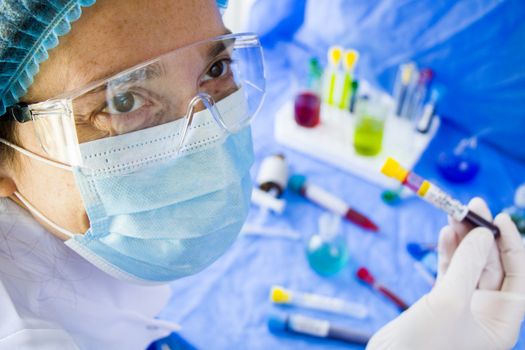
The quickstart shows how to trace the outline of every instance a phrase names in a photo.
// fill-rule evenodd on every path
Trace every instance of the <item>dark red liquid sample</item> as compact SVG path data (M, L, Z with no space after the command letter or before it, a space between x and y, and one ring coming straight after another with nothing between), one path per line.
M387 288L376 282L374 276L369 272L367 268L361 267L356 271L356 276L362 281L369 285L376 290L385 296L398 306L401 311L405 311L409 306L402 300Z
M348 210L345 215L345 218L350 221L365 229L377 232L379 229L377 225L365 216L356 211L352 209L348 209Z
M321 102L319 97L315 93L309 92L302 92L296 96L294 109L295 111L295 120L297 124L306 127L314 127L319 124L320 120L320 108Z
M374 288L378 290L378 291L389 299L396 304L401 311L406 311L409 307L405 302L395 295L395 294L385 287L381 285L379 285Z

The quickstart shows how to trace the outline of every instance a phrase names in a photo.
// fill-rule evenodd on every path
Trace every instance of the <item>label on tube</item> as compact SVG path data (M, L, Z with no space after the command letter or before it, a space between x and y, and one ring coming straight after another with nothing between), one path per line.
M329 321L320 320L307 317L300 315L290 315L289 322L289 328L299 333L302 333L320 337L327 337L329 333L330 325Z
M260 185L268 182L272 182L278 185L281 189L285 189L287 185L288 179L288 168L287 163L283 156L276 155L267 157L262 161L256 181Z
M302 305L300 306L315 308L321 310L328 311L336 313L347 314L351 315L355 317L362 318L366 317L368 311L364 306L356 304L349 303L343 300L335 298L327 297L319 295L307 293L301 293L296 299L296 303Z
M319 205L339 215L344 216L348 210L348 205L342 200L327 192L321 188L314 185L307 184L306 189L306 195L310 200Z
M425 181L427 188L423 194L421 195L423 199L443 210L453 218L458 221L462 221L467 216L469 209L464 205L460 202L452 198L442 190L436 186L429 183Z

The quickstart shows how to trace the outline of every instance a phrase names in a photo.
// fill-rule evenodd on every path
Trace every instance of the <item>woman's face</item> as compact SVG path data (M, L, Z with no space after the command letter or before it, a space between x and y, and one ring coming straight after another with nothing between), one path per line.
M96 4L83 10L83 14L78 21L73 23L71 32L60 39L60 45L51 51L49 59L40 66L40 70L24 101L29 102L39 102L58 95L63 92L83 87L90 82L116 73L136 64L196 41L220 35L226 32L214 0L99 0ZM0 195L14 199L13 193L16 189L34 206L48 218L60 226L72 232L85 232L89 227L89 221L72 173L48 165L18 153L13 165L4 165L0 170ZM32 123L17 124L17 137L21 146L35 153L45 156L36 139ZM62 239L67 238L47 226L48 230Z

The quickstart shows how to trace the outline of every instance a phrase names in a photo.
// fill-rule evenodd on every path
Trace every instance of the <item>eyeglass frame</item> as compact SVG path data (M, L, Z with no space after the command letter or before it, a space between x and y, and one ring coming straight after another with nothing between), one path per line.
M260 49L261 45L257 34L248 32L242 33L232 33L221 35L211 38L201 40L172 50L157 56L144 62L138 64L125 69L118 73L89 83L85 86L58 95L58 96L39 102L30 103L20 102L6 108L6 112L0 116L0 121L7 120L14 120L20 123L24 123L34 120L33 115L33 110L39 110L33 107L38 105L47 104L52 106L57 104L61 105L60 110L69 109L68 104L63 100L72 100L106 83L126 74L142 67L147 66L160 59L166 56L171 55L177 51L195 46L207 42L235 39L240 37L255 40ZM40 109L38 115L41 116L47 114L53 114L57 111L49 107L44 109ZM263 70L263 78L266 79L265 75Z

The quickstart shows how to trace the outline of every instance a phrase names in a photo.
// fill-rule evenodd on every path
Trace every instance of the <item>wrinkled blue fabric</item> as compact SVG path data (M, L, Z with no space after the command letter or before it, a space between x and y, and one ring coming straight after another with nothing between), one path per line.
M333 0L329 5L322 1L298 1L273 1L256 1L249 24L249 29L259 33L265 48L280 46L294 76L305 76L309 56L317 56L325 65L327 48L334 44L355 48L361 53L357 74L388 91L392 92L397 66L412 59L421 67L430 66L436 73L436 82L445 86L446 90L438 111L443 117L470 135L481 133L483 139L525 162L525 148L522 143L525 136L525 41L525 2L521 0L432 1L392 0Z
M277 144L273 135L275 112L292 97L294 82L300 79L300 71L307 69L307 57L315 53L323 60L327 42L323 48L299 42L296 38L305 28L298 29L304 14L296 14L293 1L256 1L250 22L261 28L268 82L265 102L252 127L257 161L251 172L254 179L262 159L270 154L284 153L293 172L305 174L311 182L339 196L378 223L381 229L379 236L369 233L345 222L342 228L348 240L351 264L334 278L322 278L309 268L305 253L306 240L317 231L317 220L323 211L299 196L285 192L287 206L283 216L271 215L265 225L274 228L292 229L300 233L302 240L240 236L230 251L209 268L196 275L173 282L173 298L161 317L179 322L183 327L181 335L196 347L202 349L361 349L365 347L287 334L275 335L268 331L266 323L270 312L293 312L327 320L361 331L374 332L399 314L396 306L355 279L356 266L365 265L378 279L411 305L432 288L417 271L406 247L408 242L436 243L440 228L447 223L446 215L420 199L412 197L393 207L385 205L380 198L383 189L364 180ZM478 119L469 115L445 118L440 130L414 169L463 202L468 202L473 196L480 196L487 201L492 211L497 212L511 204L515 189L525 181L525 164L501 149L501 144L496 147L485 138L480 142L481 168L476 178L465 184L450 184L439 173L435 162L442 151L451 149L463 138L472 134L460 122L479 128ZM369 308L370 317L362 321L298 308L276 307L269 302L268 295L272 284L279 284L294 289L333 296L364 304ZM373 14L371 1L354 1L354 16L364 23L382 20L376 16L366 17ZM323 25L312 38L327 35L322 32L344 27L351 19L350 14L331 20L318 21ZM502 11L510 5L517 12L520 6L515 0L496 4L491 11ZM473 9L481 9L487 2L464 1L455 3L458 8L470 3ZM307 8L315 7L320 17L326 2L308 2ZM514 349L525 349L525 330L522 329L519 340ZM252 206L248 222L257 221L258 209ZM489 88L480 77L468 76L478 80L481 89ZM458 89L466 83L461 79L452 83ZM466 104L463 108L472 108L483 113L483 108ZM489 125L501 125L501 120L491 119ZM470 96L479 92L478 88L463 93ZM429 7L445 6L424 1ZM448 22L448 26L460 27L460 23ZM384 40L370 37L369 47L376 45L372 39ZM466 61L469 57L457 57L458 61ZM495 23L493 31L504 25ZM512 100L518 104L517 95L512 95ZM519 112L507 108L514 116ZM334 7L342 1L333 1ZM508 13L509 20L515 15ZM515 42L514 50L520 49ZM420 2L409 2L415 6ZM436 18L433 25L440 21Z
M198 349L287 349L292 350L365 349L361 346L292 335L275 335L269 332L266 324L268 315L273 312L293 312L328 320L361 331L374 332L400 314L392 303L355 279L355 268L360 265L366 266L382 282L410 304L430 290L430 286L417 271L406 247L409 242L436 243L439 231L447 222L446 215L420 199L413 197L394 207L386 206L381 199L382 189L361 179L277 144L273 136L273 117L280 106L291 97L289 93L288 67L283 65L282 50L266 50L267 66L276 77L268 81L268 93L263 108L253 124L254 142L257 161L252 173L254 179L262 159L270 154L283 153L289 161L292 172L305 174L310 181L339 196L378 223L381 229L379 235L366 232L351 224L343 223L342 228L348 242L351 264L334 278L322 278L309 267L305 252L306 241L317 229L317 221L323 210L298 196L287 192L283 195L288 204L283 216L271 215L265 225L275 228L293 229L301 234L301 240L245 236L241 234L230 250L210 267L196 275L176 281L172 284L173 298L160 317L179 322L183 328L180 334ZM525 165L485 143L479 145L483 159L480 172L472 182L458 185L445 182L435 164L440 152L456 145L466 134L450 122L445 123L417 166L416 171L434 182L461 201L466 202L474 196L480 196L487 200L492 211L496 212L512 203L514 190L525 180ZM365 304L369 308L370 316L365 321L297 308L276 307L269 302L268 297L272 284L278 284L294 289L343 298L349 301ZM248 221L253 223L257 220L258 208L252 206ZM519 342L514 349L525 349L525 330L522 330Z

